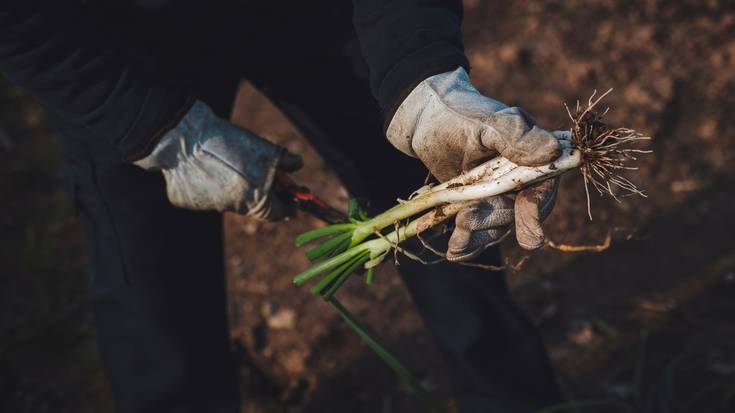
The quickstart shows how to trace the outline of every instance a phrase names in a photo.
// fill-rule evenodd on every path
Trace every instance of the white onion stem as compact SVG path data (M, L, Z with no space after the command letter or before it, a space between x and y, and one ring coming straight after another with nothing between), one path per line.
M353 233L352 246L356 245L372 234L388 226L426 210L445 204L473 201L516 191L540 181L548 179L581 166L582 162L581 152L571 147L571 142L564 140L560 140L562 147L562 155L553 162L540 166L519 166L504 158L500 157L490 160L457 177L421 193L417 196L359 225Z

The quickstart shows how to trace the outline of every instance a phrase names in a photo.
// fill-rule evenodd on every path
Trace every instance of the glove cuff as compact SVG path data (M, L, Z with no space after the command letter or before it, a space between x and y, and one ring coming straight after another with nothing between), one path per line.
M176 127L191 109L197 100L189 96L184 99L183 104L175 111L170 111L170 119L164 124L152 133L151 137L142 144L139 144L137 149L129 149L133 152L124 158L129 162L135 163L135 161L141 160L149 155L162 139L164 135ZM166 117L161 115L157 116Z
M385 132L386 137L396 148L412 157L418 157L412 146L413 137L424 111L432 101L432 97L438 97L438 101L443 101L446 96L453 92L458 92L471 96L481 96L470 81L468 73L462 66L454 70L435 74L424 79L416 84L405 97L395 111L387 124Z
M204 123L214 116L210 108L202 101L196 100L192 104L174 127L162 135L153 149L146 157L134 162L135 165L150 171L156 171L165 169L169 169L175 166L177 162L177 154L186 148L181 148L181 145L187 145L187 141L194 139L199 136L203 128Z
M452 62L432 67L431 69L421 72L418 76L399 91L395 98L390 101L390 105L384 111L384 120L383 131L385 135L396 112L400 106L414 89L421 83L433 76L444 73L449 73L454 71L460 67L465 67L453 62Z

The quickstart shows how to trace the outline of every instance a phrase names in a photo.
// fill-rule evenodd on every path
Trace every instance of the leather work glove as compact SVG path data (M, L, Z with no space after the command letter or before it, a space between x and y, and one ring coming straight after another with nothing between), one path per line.
M444 181L454 177L499 154L518 165L533 166L546 164L561 155L561 146L553 134L539 127L527 113L518 107L510 107L480 94L470 82L468 74L462 67L453 71L431 76L417 85L399 106L387 128L387 136L391 143L404 153L420 159L437 179ZM531 250L543 246L544 238L541 223L552 210L558 185L558 178L541 182L516 194L493 197L474 203L459 212L455 219L455 228L449 240L447 259L451 261L465 261L474 258L489 246L498 242L514 223L518 242L523 248Z
M215 115L205 103L197 100L178 124L163 136L151 154L134 163L149 171L161 170L165 178L168 198L173 205L187 209L227 211L248 215L262 220L277 221L291 214L293 210L273 195L272 189L276 171L293 172L302 166L301 158L270 142Z

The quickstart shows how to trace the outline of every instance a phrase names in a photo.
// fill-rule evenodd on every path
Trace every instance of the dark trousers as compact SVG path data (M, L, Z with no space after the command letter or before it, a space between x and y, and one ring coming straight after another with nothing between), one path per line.
M238 412L239 399L235 368L229 346L222 247L222 221L219 214L176 209L167 202L163 177L120 162L112 149L84 136L85 131L60 123L61 142L67 162L73 199L87 232L91 269L90 288L102 358L114 391L116 407L122 413L163 412ZM423 183L426 171L419 163L395 150L383 136L381 115L367 85L366 72L352 31L343 20L319 23L318 19L335 19L340 13L260 23L277 31L288 25L308 38L325 37L318 47L309 47L281 33L269 37L269 43L233 44L232 54L258 57L243 62L241 73L232 76L232 63L222 62L227 71L204 70L197 76L186 75L189 85L222 116L228 116L239 77L245 77L274 102L316 147L337 171L352 193L370 199L376 208L385 208ZM443 358L462 412L525 412L557 402L561 398L537 330L511 300L501 274L450 264L426 266L405 259L399 270ZM499 262L497 249L486 252L485 260Z

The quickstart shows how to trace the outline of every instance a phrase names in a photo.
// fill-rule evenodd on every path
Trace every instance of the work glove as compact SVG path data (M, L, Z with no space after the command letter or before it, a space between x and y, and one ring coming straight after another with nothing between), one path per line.
M173 205L186 209L228 211L246 215L262 220L276 221L292 214L291 207L281 202L272 192L276 171L293 172L302 166L301 158L270 142L215 115L205 103L197 100L179 123L162 137L150 155L134 163L149 171L161 171L165 178L168 198Z
M420 159L438 180L446 181L494 157L500 155L519 165L533 166L545 164L561 156L561 146L553 134L537 126L535 121L522 109L509 106L480 94L470 82L468 74L462 67L453 71L431 76L418 84L398 107L387 129L387 136L393 145L406 154ZM545 241L541 223L552 210L558 185L558 178L542 182L511 195L502 195L475 202L459 212L455 219L455 227L448 244L447 259L451 261L465 261L474 258L489 246L497 243L515 223L516 238L521 247L531 250L541 247Z

